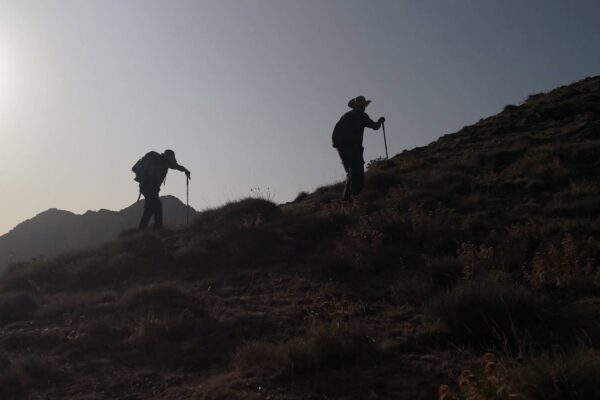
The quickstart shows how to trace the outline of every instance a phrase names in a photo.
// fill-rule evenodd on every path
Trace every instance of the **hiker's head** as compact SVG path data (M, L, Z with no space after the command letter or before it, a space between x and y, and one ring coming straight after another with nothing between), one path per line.
M364 111L371 101L370 100L366 100L364 96L359 96L357 97L352 99L348 102L348 106L353 109L358 110L362 110Z
M174 161L176 161L175 154L173 150L168 149L164 151L163 154L167 159Z

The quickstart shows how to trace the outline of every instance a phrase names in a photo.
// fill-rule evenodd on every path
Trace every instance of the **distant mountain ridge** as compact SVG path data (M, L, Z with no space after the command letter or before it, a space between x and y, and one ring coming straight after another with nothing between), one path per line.
M79 215L68 211L51 208L21 223L4 235L0 236L0 271L10 264L40 256L49 256L59 254L63 252L94 246L115 238L124 230L136 227L143 212L144 201L142 200L119 211L114 211L103 209L96 211L89 211ZM166 226L173 226L184 225L186 221L186 205L174 196L163 196L162 200ZM190 207L190 220L196 216L197 211Z

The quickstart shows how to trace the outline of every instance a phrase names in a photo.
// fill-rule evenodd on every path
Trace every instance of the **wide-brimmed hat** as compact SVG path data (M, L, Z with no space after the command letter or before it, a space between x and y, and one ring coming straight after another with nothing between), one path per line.
M364 96L359 96L357 97L352 99L348 102L348 106L353 109L358 108L365 106L365 107L371 102L370 100L366 100Z

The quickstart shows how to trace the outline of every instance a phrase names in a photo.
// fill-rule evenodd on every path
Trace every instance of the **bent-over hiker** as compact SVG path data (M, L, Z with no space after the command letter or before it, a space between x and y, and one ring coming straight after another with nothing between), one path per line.
M185 172L187 179L190 179L190 171L177 163L174 151L170 150L166 150L161 154L154 151L149 152L145 155L132 167L132 171L136 174L135 180L139 183L140 196L143 195L145 199L144 212L139 224L139 230L145 229L148 225L150 218L154 215L154 228L158 229L162 228L162 204L159 197L160 186L166 179L168 169L173 169Z
M358 195L362 190L364 182L363 135L366 127L377 131L385 120L382 116L376 123L366 114L365 110L371 101L366 100L364 96L359 96L348 101L348 105L352 110L344 114L335 126L332 137L333 147L337 149L347 176L343 199L348 201L352 195Z

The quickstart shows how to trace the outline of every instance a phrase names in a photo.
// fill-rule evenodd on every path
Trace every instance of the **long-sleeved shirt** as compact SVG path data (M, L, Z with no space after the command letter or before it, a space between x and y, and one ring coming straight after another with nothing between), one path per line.
M188 170L186 168L178 164L174 158L170 158L163 155L161 155L161 159L157 166L157 171L156 171L158 182L161 183L164 181L168 172L168 169L173 169L178 170L184 172Z
M336 125L332 137L333 147L340 148L362 148L364 128L370 128L376 130L380 129L381 123L379 122L374 122L364 111L355 109L348 112L343 115Z

